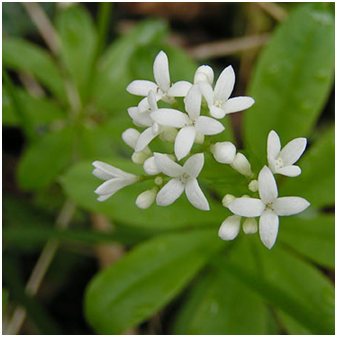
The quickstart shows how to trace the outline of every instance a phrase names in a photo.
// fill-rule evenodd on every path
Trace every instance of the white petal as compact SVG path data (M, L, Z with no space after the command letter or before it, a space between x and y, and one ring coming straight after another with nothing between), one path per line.
M171 204L180 197L184 190L184 186L183 185L179 180L180 179L171 179L158 193L156 199L157 205L162 206L166 206Z
M194 78L194 83L207 83L212 84L214 79L214 72L212 68L210 66L206 65L201 65L196 71Z
M253 98L246 96L239 97L241 96L233 98L232 98L227 101L226 102L222 107L226 115L227 114L234 113L240 111L245 110L251 107L254 103L255 102Z
M274 212L270 210L266 210L261 216L259 222L259 230L260 238L263 244L269 249L271 249L275 243L278 233L279 224L279 220L278 215Z
M197 131L198 132L205 135L213 135L221 133L225 128L220 122L210 117L205 116L201 116L197 119L196 123L196 127Z
M92 172L93 175L102 180L108 180L113 178L115 177L110 174L106 173L107 172L100 170L102 169L95 168Z
M274 210L278 215L283 216L287 216L297 214L303 211L308 207L310 206L310 204L306 199L299 197L281 197L274 201L273 206L272 206Z
M189 117L185 114L182 112L178 110L166 108L162 108L155 111L155 112L151 113L151 117L153 120L159 124L164 126L179 127L179 128L183 127L189 123Z
M202 153L198 153L188 158L183 167L184 171L193 178L197 178L200 173L204 165L204 154Z
M189 179L186 185L185 192L188 199L192 205L198 209L206 211L210 210L210 208L208 202L199 185L196 179Z
M208 83L206 82L202 82L198 84L201 92L205 99L209 107L211 107L214 103L214 94L212 86Z
M150 107L148 101L148 97L146 97L144 98L140 101L138 105L138 109L140 113L149 111Z
M280 158L283 160L284 166L286 166L294 164L301 156L306 148L307 142L306 138L298 138L291 141L281 150L280 154Z
M269 158L275 160L279 155L281 148L281 144L280 139L277 133L273 130L269 132L267 143L267 152L268 160L269 162Z
M155 160L153 156L144 161L143 168L146 173L150 175L155 175L160 173L161 171L157 166Z
M236 238L239 233L240 229L240 225L241 217L236 215L232 215L234 216L229 216L222 224L219 229L218 236L223 240L232 240Z
M200 116L200 112L201 106L202 96L198 86L194 85L195 86L192 86L184 100L185 106L185 108L190 117L195 120L196 119Z
M233 69L232 66L229 66L223 70L218 79L215 86L214 93L214 97L215 101L218 100L225 102L230 96L233 90L235 81L235 74Z
M120 177L129 178L136 177L135 175L125 172L115 167L105 163L98 161L96 161L91 164L96 168L97 168L101 170L112 177Z
M259 175L258 179L259 185L259 194L261 199L265 204L273 202L277 197L278 195L278 191L275 179L270 169L266 166L264 166L260 172Z
M125 130L122 135L122 138L126 145L127 145L133 149L135 149L136 144L138 139L140 135L139 131L135 129L131 128L130 128L126 130Z
M178 164L168 157L167 155L158 153L154 153L155 162L160 171L167 175L171 177L178 177L182 175L183 173L183 168Z
M154 111L158 109L157 101L157 97L155 92L151 90L148 94L148 103L151 111Z
M135 181L131 179L121 178L114 178L106 181L97 188L94 192L99 195L104 195L109 194L110 196L114 194L121 189L126 186L133 184Z
M137 141L135 149L136 152L139 152L143 150L158 134L153 132L153 127L150 127L141 133Z
M301 174L301 168L297 166L293 165L289 166L286 166L279 169L277 169L275 173L277 173L286 176L291 177L295 177Z
M169 67L167 55L162 51L160 51L156 58L154 62L153 69L154 77L156 82L160 88L163 92L167 93L170 87L170 80Z
M215 106L213 104L210 108L210 115L215 118L220 119L222 119L226 115L223 109Z
M185 127L180 130L177 135L175 140L174 151L176 156L178 160L180 160L186 156L190 151L193 145L196 135L196 130L194 126L188 126L190 127Z
M97 199L97 201L102 202L106 200L111 197L114 193L110 193L112 194L100 195Z
M150 90L156 91L157 89L157 84L153 82L146 80L134 80L136 81L132 81L128 86L126 90L130 93L134 95L141 96L147 96Z
M265 204L259 199L242 197L243 198L237 198L231 202L228 206L232 213L242 216L247 217L256 217L261 215L265 208Z
M186 81L178 81L172 85L168 92L168 96L175 97L185 97L192 86L192 84Z

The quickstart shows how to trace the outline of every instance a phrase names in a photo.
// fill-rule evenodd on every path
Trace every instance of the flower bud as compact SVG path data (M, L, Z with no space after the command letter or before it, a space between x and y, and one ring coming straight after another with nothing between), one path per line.
M256 180L252 180L249 184L248 186L249 190L253 192L257 192L258 190L258 181Z
M202 144L203 144L205 137L203 134L197 132L196 135L195 139L195 143Z
M225 221L224 220L218 232L218 236L223 240L232 240L239 234L241 217L237 215L231 215L233 216L229 216Z
M243 230L245 234L254 234L256 233L258 229L257 222L255 218L248 218L244 220L243 225Z
M125 130L122 135L122 138L126 145L127 145L133 149L135 148L137 141L140 135L139 131L135 130L137 129L130 128L126 130Z
M236 154L236 149L235 145L230 142L226 141L227 142L219 142L212 146L211 149L212 152L216 161L220 163L226 164L230 164L231 163L235 160Z
M148 190L143 192L137 197L136 202L136 206L141 209L146 209L150 207L153 203L155 200L158 191L159 190L155 187L150 190Z
M207 82L210 84L212 84L214 79L214 73L211 67L206 65L202 65L204 66L200 66L196 71L194 78L194 83L203 82Z
M160 171L157 166L155 162L154 158L153 156L145 160L143 167L144 171L148 174L151 175L155 175L159 173L160 173Z
M226 194L222 200L222 202L223 206L227 208L230 203L234 200L236 199L236 197L230 194Z
M163 184L163 178L159 176L157 176L154 181L155 184L159 186Z
M131 158L134 163L137 164L143 165L146 160L147 159L151 156L150 155L144 152L134 152Z
M161 140L170 142L174 142L178 132L176 128L170 127L165 127L163 130L163 131L159 136Z
M248 177L251 177L253 174L251 170L251 166L247 158L241 153L237 153L235 158L233 162L230 164L232 168L239 172L241 174Z

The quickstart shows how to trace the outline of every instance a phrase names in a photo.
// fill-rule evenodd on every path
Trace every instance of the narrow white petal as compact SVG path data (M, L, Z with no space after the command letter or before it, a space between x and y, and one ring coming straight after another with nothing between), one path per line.
M274 210L278 215L283 216L287 216L297 214L303 211L308 207L310 206L310 204L306 199L299 197L281 197L274 201L273 206L272 206Z
M125 172L115 167L105 163L98 161L96 161L91 164L96 168L97 168L101 170L112 177L120 177L129 178L136 177L135 175Z
M97 198L97 201L102 202L106 200L112 196L113 194L112 192L111 194L101 195Z
M212 85L213 84L214 76L214 72L212 68L210 66L206 65L201 65L196 71L194 78L194 83L208 83Z
M106 181L98 187L95 191L96 194L100 195L104 195L109 194L110 196L114 194L121 189L126 186L133 184L135 181L131 179L123 178L114 178Z
M170 87L170 80L169 67L167 55L162 51L161 50L154 61L153 70L155 80L162 91L167 93Z
M238 96L240 97L230 98L222 107L222 108L226 114L234 113L240 111L245 110L251 107L254 103L255 102L253 98L246 96Z
M188 158L183 167L184 171L189 175L194 178L198 177L204 165L204 154L202 153L198 153Z
M146 80L134 80L136 81L132 81L128 86L126 90L130 93L134 95L141 96L147 96L150 90L156 91L157 89L157 84L153 82Z
M210 117L205 116L201 116L197 119L196 123L196 127L197 131L198 132L205 135L213 135L221 133L225 128L222 123Z
M106 173L107 172L100 170L102 169L95 168L92 172L93 175L102 180L108 180L113 178L115 177L110 174Z
M166 108L162 108L155 111L150 115L153 120L159 124L164 126L179 127L179 128L183 127L189 123L189 119L188 115L178 110Z
M224 118L226 114L225 113L223 109L215 106L213 104L210 108L210 115L215 118L220 119Z
M205 82L201 82L197 85L199 85L200 90L208 105L210 108L214 103L214 94L212 86L209 83Z
M155 92L151 90L148 94L148 101L149 107L151 111L154 111L158 109L157 101L157 97Z
M232 215L234 216L229 216L222 224L218 232L218 236L223 240L227 240L226 241L235 239L239 233L240 229L240 225L241 217L236 215Z
M161 171L157 166L155 161L154 156L153 156L144 161L143 168L146 173L150 175L155 175L160 173Z
M192 86L192 84L186 81L178 81L172 85L168 92L168 96L175 97L185 97Z
M237 198L231 202L228 206L228 207L232 213L242 216L247 217L256 217L261 215L265 208L265 204L259 199L242 197L243 198Z
M125 130L122 135L122 138L125 143L126 144L133 149L135 148L137 141L140 135L139 131L135 129L131 128L130 128L126 130Z
M278 233L279 224L279 220L278 215L274 212L270 210L265 210L267 211L264 211L260 218L259 223L259 230L260 238L263 244L269 249L270 249L274 246Z
M158 134L158 133L153 132L153 127L150 127L141 133L137 141L135 149L135 152L139 152L143 150Z
M140 113L144 112L148 112L150 109L149 103L148 101L148 97L146 97L144 98L140 101L138 105L138 109Z
M273 130L269 132L269 133L267 141L267 150L268 162L269 160L270 159L275 160L279 155L281 148L281 144L280 139L277 133Z
M154 153L155 162L160 171L167 175L171 177L178 177L182 175L183 173L183 168L178 164L168 157L167 155L158 153Z
M208 202L199 185L196 179L189 179L187 183L186 184L185 192L188 199L192 205L198 209L206 211L210 210L210 208Z
M258 179L259 185L259 194L261 199L265 204L273 202L277 197L278 195L278 191L275 179L270 169L266 166L264 166L260 172L259 175Z
M291 141L281 150L280 154L280 158L283 160L284 166L286 166L294 164L301 156L306 148L307 142L306 138L298 138Z
M174 151L176 156L178 160L180 160L186 156L190 151L193 145L196 135L196 130L194 126L188 126L190 127L185 127L180 130L177 135L175 140Z
M198 86L197 85L193 85L189 91L184 101L186 110L189 115L193 120L197 119L200 115L202 96Z
M233 69L232 66L229 66L223 70L218 79L215 86L214 93L214 99L217 100L225 102L230 96L233 90L235 81L235 74Z
M157 205L162 206L166 206L171 204L175 201L180 197L184 190L184 186L183 185L179 180L180 179L172 179L159 191L157 195L156 200Z
M301 173L301 168L297 166L293 165L289 166L286 166L279 169L277 169L275 173L277 173L286 176L291 177L295 177L300 175Z

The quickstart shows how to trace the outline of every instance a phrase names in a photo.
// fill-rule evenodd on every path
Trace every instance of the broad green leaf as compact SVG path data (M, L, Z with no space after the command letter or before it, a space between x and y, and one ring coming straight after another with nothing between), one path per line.
M46 134L27 148L20 161L17 174L18 181L21 187L25 189L41 189L46 187L52 183L64 169L70 165L74 154L74 130L72 127L68 127L61 130Z
M328 268L334 269L335 265L335 225L334 216L321 214L312 218L290 217L284 217L281 221L278 240L284 243L296 251L318 264Z
M320 139L308 149L299 163L302 170L302 174L299 177L286 179L280 188L282 195L291 195L304 197L310 202L313 207L318 207L333 206L335 202L335 192L334 188L335 184L335 132L333 127L322 135Z
M268 310L263 301L257 294L240 282L228 272L222 271L210 270L201 277L197 279L194 286L186 296L186 300L177 314L177 320L173 327L173 333L181 335L250 335L256 334L261 335L270 334L268 327L273 318L268 314Z
M48 89L62 101L66 101L66 93L62 77L51 56L47 51L27 41L19 39L4 39L2 46L2 54L4 66L17 71L22 71L31 74L44 84Z
M21 104L25 107L25 111L31 123L37 127L45 125L50 123L56 120L60 120L66 118L66 113L59 108L52 100L45 98L37 98L30 95L25 91L17 88L18 99L20 99ZM14 126L20 125L20 121L15 113L11 98L5 86L4 86L2 90L2 121L3 125Z
M89 322L99 334L120 334L127 329L136 325L149 318L174 298L191 280L207 261L221 246L215 230L200 230L157 237L138 246L114 265L100 272L90 283L86 293L85 302L85 308L86 316Z
M254 75L250 84L248 94L256 100L254 106L245 112L245 131L244 136L246 146L259 162L259 166L265 161L267 135L272 130L276 131L284 144L294 138L309 135L319 116L332 86L334 75L334 19L332 13L317 9L311 5L303 5L291 13L287 21L280 25L263 51L257 64Z
M90 83L89 82L93 64L96 45L96 34L92 20L89 13L81 6L71 6L60 13L57 19L57 25L61 43L61 57L66 67L80 92L82 99L88 94L87 87Z
M211 211L207 212L196 209L189 203L184 194L174 204L167 207L161 207L154 204L149 209L143 210L139 209L135 204L136 199L139 194L148 189L151 189L154 185L152 181L142 182L126 187L119 191L105 202L99 202L96 200L97 196L93 191L103 182L91 174L93 168L90 162L83 162L74 166L66 173L62 179L62 185L66 194L80 206L89 211L104 214L114 221L120 223L135 227L169 229L186 227L207 226L213 226L218 228L222 222L228 215L228 210L222 207L220 201L213 201L209 196L208 199L210 203ZM132 173L138 174L142 172L142 167L138 166L135 171L134 166L130 159L123 160L116 158L113 160L101 160Z
M148 20L141 23L128 35L120 38L110 46L101 59L96 74L93 98L98 104L100 108L117 113L120 109L124 114L124 110L140 101L140 98L130 95L126 90L127 85L133 80L131 73L131 66L130 62L132 54L140 47L146 46L152 42L161 40L166 30L166 25L161 21Z

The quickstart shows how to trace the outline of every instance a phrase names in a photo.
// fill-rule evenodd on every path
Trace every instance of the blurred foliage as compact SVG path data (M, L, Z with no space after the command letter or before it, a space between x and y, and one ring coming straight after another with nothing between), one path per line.
M220 201L227 191L237 195L245 193L243 177L208 157L201 178L201 185L207 192L212 212L203 212L191 207L184 196L170 207L163 208L153 205L149 210L139 210L134 203L137 195L147 187L147 182L124 189L105 203L96 202L93 191L99 182L91 175L93 160L101 160L135 173L140 169L129 161L131 152L121 140L121 133L132 124L126 110L139 101L124 90L133 79L152 79L152 62L160 50L165 50L169 58L172 81L191 80L198 64L182 51L166 42L170 30L166 22L155 19L143 20L127 34L119 37L104 49L109 7L101 3L101 20L97 25L83 4L55 10L55 25L59 46L57 55L52 55L47 49L24 38L23 33L34 30L20 6L14 3L4 6L3 19L8 34L3 41L3 65L8 77L3 84L3 126L21 128L26 136L25 148L19 160L17 179L19 187L34 197L35 203L6 197L4 201L4 274L3 307L7 308L11 302L22 304L39 332L56 334L60 329L38 299L26 295L17 259L28 252L37 252L48 239L57 239L66 247L81 247L92 253L97 244L120 243L131 249L116 263L97 273L89 284L84 298L86 319L97 334L117 334L149 320L158 313L165 316L171 305L178 307L169 317L170 324L164 332L173 334L334 334L334 289L331 280L322 272L322 268L334 269L334 218L323 209L334 205L334 128L315 128L332 88L334 75L334 19L330 6L300 4L290 11L289 18L277 26L268 44L260 54L247 91L257 102L245 115L243 133L246 153L256 169L265 164L266 138L271 129L276 130L284 143L298 136L308 137L310 145L299 164L304 172L297 179L279 180L280 195L300 195L311 201L312 207L300 216L282 218L278 242L271 252L264 248L255 236L240 235L233 243L223 242L217 236L218 227L229 214ZM53 227L55 215L46 206L52 198L74 200L79 208L72 228L64 230ZM89 229L87 216L92 213L102 214L114 223L115 231L104 233ZM37 81L44 94L33 93L19 85L18 74L24 74ZM60 283L81 259L77 257L57 273ZM227 139L234 139L229 118L226 122ZM15 24L10 19L13 11L20 16ZM311 144L314 131L316 142ZM160 151L160 143L154 143Z

